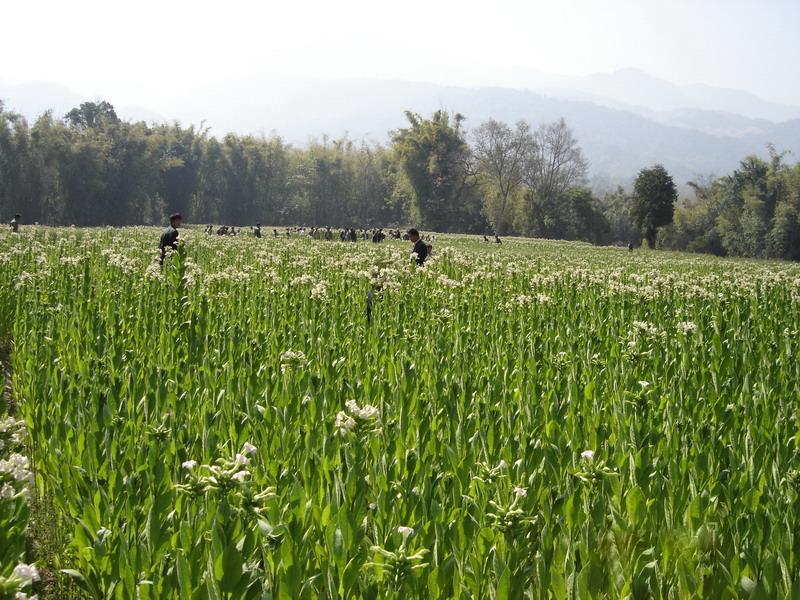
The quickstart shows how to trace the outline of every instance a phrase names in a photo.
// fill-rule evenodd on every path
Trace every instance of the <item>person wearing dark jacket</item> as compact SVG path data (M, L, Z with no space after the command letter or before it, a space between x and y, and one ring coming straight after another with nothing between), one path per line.
M18 233L19 229L19 223L21 219L21 215L17 212L9 223L10 226L13 233Z
M412 251L413 254L416 254L415 260L418 266L423 266L428 254L428 248L421 238L418 230L413 228L408 231L409 240L414 244Z
M178 230L182 223L182 218L179 213L175 213L170 216L170 224L164 231L161 236L159 245L162 263L165 256L167 247L177 251L179 234Z

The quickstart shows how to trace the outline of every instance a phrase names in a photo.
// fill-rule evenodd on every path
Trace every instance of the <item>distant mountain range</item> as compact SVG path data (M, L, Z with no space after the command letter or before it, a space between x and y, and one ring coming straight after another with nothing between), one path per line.
M265 76L202 87L175 101L163 102L156 98L148 108L116 106L120 117L151 122L177 120L184 124L204 122L216 136L230 132L260 134L275 132L294 144L306 144L312 138L348 136L382 142L387 140L389 131L405 125L404 110L411 110L426 115L439 108L463 113L471 127L490 117L512 123L522 118L536 124L564 117L576 134L589 161L596 181L627 182L642 168L660 161L682 183L699 175L729 173L747 154L767 155L767 143L794 153L794 160L800 159L800 107L768 102L746 92L699 86L679 86L630 69L614 73L575 78L548 76L533 72L497 73L497 81L525 82L525 87L467 87L395 80L361 79L309 79ZM32 118L51 107L59 117L85 99L68 88L54 83L31 83L12 86L0 84L0 97L11 107Z

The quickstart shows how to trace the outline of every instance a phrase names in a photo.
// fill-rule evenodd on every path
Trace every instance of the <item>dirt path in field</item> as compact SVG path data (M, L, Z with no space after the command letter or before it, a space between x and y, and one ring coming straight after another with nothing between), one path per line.
M56 512L50 498L39 496L36 486L32 486L29 502L30 514L26 531L28 560L37 565L41 580L34 588L41 600L56 599L76 599L81 597L69 578L62 574L55 566L55 559L64 546L59 530ZM18 402L13 389L13 372L11 360L11 344L4 340L0 345L0 369L3 379L3 399L8 415L17 417ZM26 447L26 453L30 461L31 469L35 475L36 467L33 456L32 438L28 435L28 443Z
M13 394L12 379L12 371L10 357L10 346L8 342L3 342L0 346L0 367L2 368L3 384L3 398L6 405L8 414L14 417L16 410L16 402Z

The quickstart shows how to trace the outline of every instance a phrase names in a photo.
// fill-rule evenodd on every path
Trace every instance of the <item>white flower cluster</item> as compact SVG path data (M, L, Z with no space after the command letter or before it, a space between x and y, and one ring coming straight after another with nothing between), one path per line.
M162 278L162 269L157 259L149 264L145 270L144 275L146 279L151 280L158 280Z
M2 450L9 444L12 446L17 446L22 444L26 436L25 422L22 420L18 420L13 417L9 416L4 419L0 420L0 450Z
M309 363L303 351L288 349L280 355L280 367L282 373L303 368Z
M33 476L28 458L22 454L14 452L7 458L0 459L0 500L8 500L16 497L21 493L26 499L29 492L28 488L33 482ZM23 443L26 435L25 422L9 416L0 421L0 449L10 451L20 447Z
M399 526L397 529L398 534L400 534L404 541L414 534L414 529L410 527L404 526Z
M438 284L443 287L452 288L457 288L462 286L461 282L450 278L442 273L437 279Z
M65 266L78 266L83 262L85 257L81 256L62 256L60 259L60 263Z
M396 269L379 267L374 267L364 274L369 278L371 288L378 291L397 289L401 287L399 279L399 273Z
M36 581L40 581L39 571L35 566L22 563L18 563L10 577L6 578L0 577L0 590L4 590L8 593L15 592L13 597L17 600L35 600L39 597L35 595L30 595L25 592L21 591L31 585ZM3 598L7 597L3 594Z
M19 563L14 569L13 574L21 579L28 581L39 581L40 577L37 568L34 566L23 563Z
M141 268L138 260L120 253L115 252L112 248L106 248L101 251L101 255L106 258L107 262L110 266L116 267L128 274L132 274Z
M203 271L192 259L187 257L185 261L185 266L184 281L188 287L193 287L202 280Z
M204 275L203 283L206 289L216 282L227 283L237 283L239 284L248 282L252 276L252 266L248 266L239 268L235 266L229 266L220 271ZM196 273L195 278L200 277Z
M315 279L310 275L304 274L293 278L290 282L291 287L298 286L309 285L313 283Z
M354 418L353 418L344 411L339 411L336 416L335 422L335 426L339 433L344 436L351 432L356 428L357 424Z
M649 322L645 321L633 321L633 331L636 333L640 333L647 336L655 336L659 334L659 329L653 324Z
M359 407L355 400L348 400L345 405L349 412L357 418L363 420L371 420L379 417L379 410L374 406L366 404L362 407Z
M246 441L240 452L236 453L233 460L219 460L216 464L208 465L200 465L197 460L190 459L182 463L182 468L190 472L194 472L198 467L211 473L209 477L199 477L198 481L209 489L218 485L220 481L227 480L234 481L240 483L244 482L250 474L245 467L249 466L251 461L250 456L257 452L257 447Z
M30 273L24 271L20 272L18 276L14 286L16 290L20 290L24 288L28 282L34 280L34 276Z
M8 459L0 459L0 475L7 475L19 482L33 483L33 474L30 468L29 459L25 456L14 452Z
M310 295L311 300L326 301L328 297L328 287L326 282L320 281L311 288Z
M380 414L377 407L367 404L363 406L359 406L355 400L348 400L345 404L346 410L338 412L335 419L335 427L340 435L345 437L351 433L359 431L371 433L380 433L381 429L379 425L379 420Z
M676 327L679 332L685 335L689 335L698 331L698 327L695 322L689 321L682 321L677 323Z

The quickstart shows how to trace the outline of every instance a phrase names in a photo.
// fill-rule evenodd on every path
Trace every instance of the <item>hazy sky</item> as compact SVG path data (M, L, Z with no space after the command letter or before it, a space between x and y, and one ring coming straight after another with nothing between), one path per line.
M47 80L61 82L88 96L106 95L126 104L148 104L155 93L167 98L205 83L264 73L338 77L349 76L404 78L449 83L492 83L495 68L523 67L571 76L634 67L678 83L699 83L744 89L771 100L800 104L800 0L446 0L284 0L280 2L239 0L141 0L121 2L112 0L7 0L3 5L0 44L0 79L10 81Z

